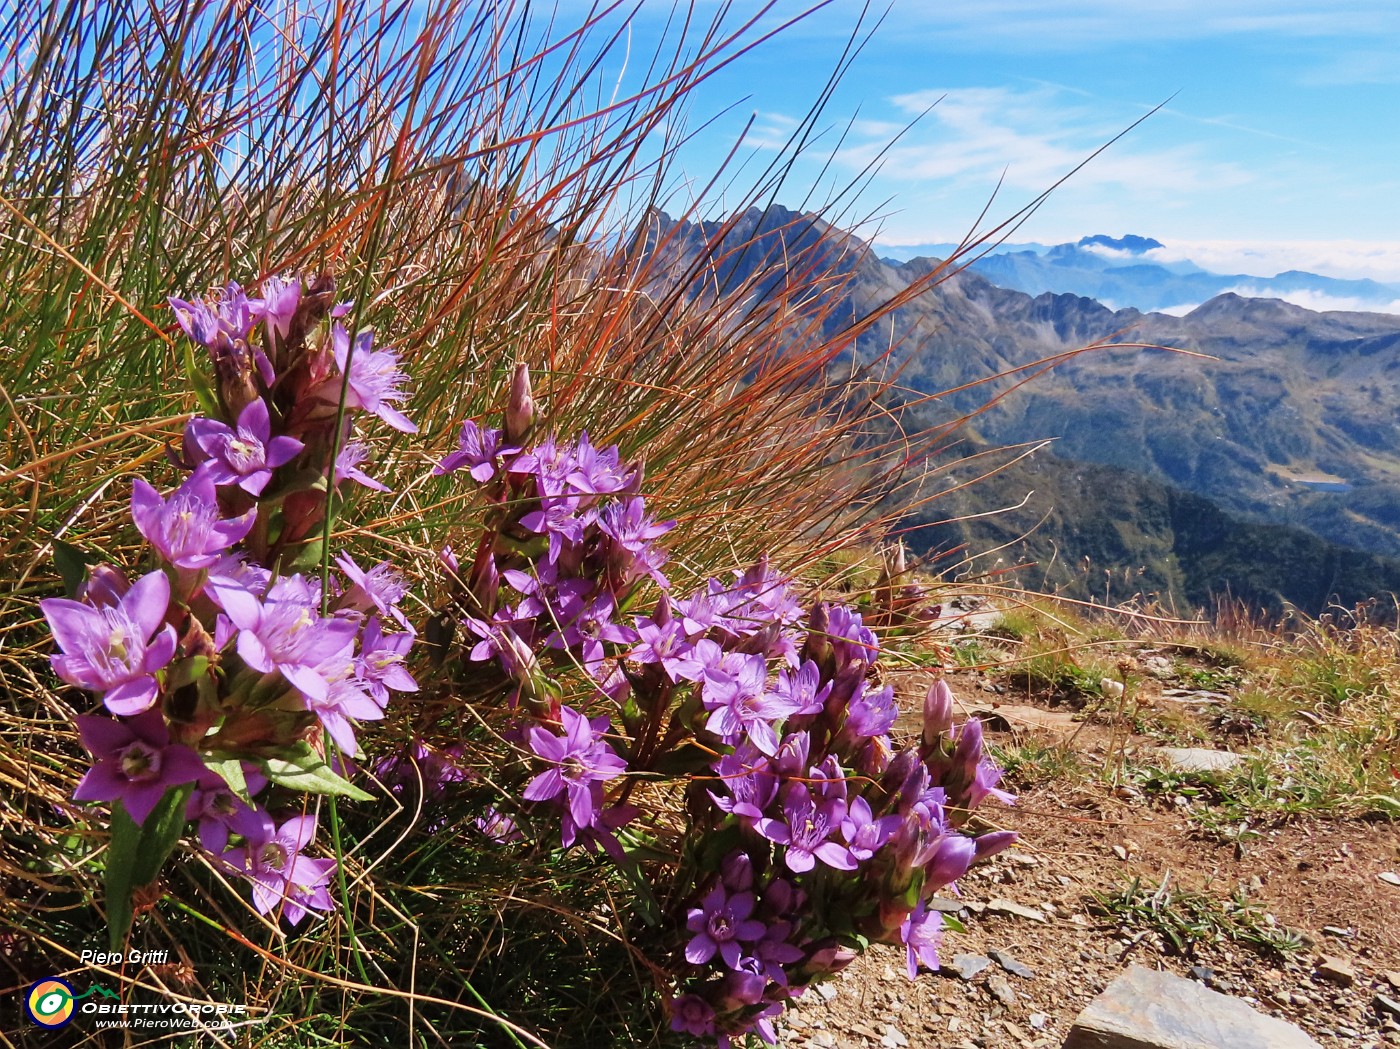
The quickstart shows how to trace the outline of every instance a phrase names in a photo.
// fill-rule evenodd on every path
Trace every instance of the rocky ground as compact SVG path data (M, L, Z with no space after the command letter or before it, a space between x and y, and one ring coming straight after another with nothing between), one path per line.
M1034 1049L1060 1046L1079 1012L1130 964L1176 972L1301 1027L1324 1046L1376 1049L1400 1045L1400 833L1394 823L1297 819L1235 837L1205 832L1191 810L1205 802L1191 795L1143 791L1104 769L1140 759L1160 741L1116 728L1112 720L1053 707L1031 692L1017 695L983 672L949 676L969 711L987 714L993 738L1011 746L1068 745L1079 757L1078 771L1023 791L1016 807L988 814L1023 835L1021 846L970 872L959 884L961 896L938 904L966 930L950 929L943 942L941 972L908 981L904 951L878 946L829 984L815 989L780 1025L780 1045L829 1049L918 1046ZM1191 688L1159 666L1159 675L1142 674L1146 705L1190 706ZM917 695L928 678L908 673L896 686ZM1196 703L1200 715L1229 698ZM1136 666L1154 653L1138 651Z

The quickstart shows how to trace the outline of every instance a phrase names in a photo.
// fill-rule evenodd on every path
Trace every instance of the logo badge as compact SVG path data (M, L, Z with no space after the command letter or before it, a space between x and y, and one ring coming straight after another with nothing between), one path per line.
M32 985L25 1002L26 1014L33 1023L43 1028L56 1028L64 1026L71 1021L75 1010L73 988L64 980L50 976Z

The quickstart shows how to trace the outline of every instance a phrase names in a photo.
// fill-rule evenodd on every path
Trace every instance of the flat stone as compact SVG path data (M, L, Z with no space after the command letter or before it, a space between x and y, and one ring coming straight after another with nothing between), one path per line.
M906 1036L898 1029L891 1025L886 1025L880 1040L881 1045L889 1049L903 1049L910 1044Z
M815 984L815 992L826 1001L832 1001L837 995L837 989L829 983L824 982Z
M1344 959L1333 956L1326 956L1320 960L1316 967L1317 974L1328 981L1343 987L1350 987L1356 980L1356 970Z
M951 913L955 914L966 908L966 904L959 900L933 896L926 901L926 909L943 913Z
M954 956L952 964L945 963L940 966L940 971L949 976L955 976L965 981L969 981L992 964L989 958L972 954L959 954Z
M1188 972L1191 978L1199 982L1208 983L1212 980L1215 974L1213 969L1205 966L1195 965L1189 968Z
M1378 1015L1392 1017L1400 1020L1400 1003L1380 993L1376 993L1373 998L1373 1007Z
M1028 1018L1028 1023L1033 1029L1038 1031L1044 1029L1048 1021L1048 1015L1040 1012L1032 1012Z
M1394 872L1387 871L1381 872L1377 875L1378 879L1385 883L1396 887L1400 887L1400 875Z
M1000 1003L1008 1008L1016 1002L1016 994L1004 977L997 973L988 978L986 986L990 994Z
M998 898L987 901L985 908L987 913L1018 917L1042 923L1048 922L1048 917L1043 911L1024 906L1003 898Z
M1319 1044L1293 1024L1260 1014L1243 1002L1208 989L1191 980L1133 965L1117 978L1078 1015L1062 1049L1245 1049L1320 1049Z
M1034 978L1034 971L1007 952L999 949L988 950L988 956L998 964L1001 968L1010 973L1026 979Z
M1154 748L1154 753L1178 771L1191 773L1214 772L1224 772L1232 770L1245 762L1245 757L1232 752L1198 748Z

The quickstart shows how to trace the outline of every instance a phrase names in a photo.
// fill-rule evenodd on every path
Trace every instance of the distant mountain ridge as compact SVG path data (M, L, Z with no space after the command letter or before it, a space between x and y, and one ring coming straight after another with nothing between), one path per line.
M1187 260L1164 261L1152 256L1166 246L1153 238L1129 234L1119 237L1096 234L1072 243L1053 245L1005 245L971 263L969 268L1002 287L1034 295L1046 293L1082 295L1116 307L1134 307L1144 312L1159 311L1183 312L1222 293L1237 292L1252 297L1300 298L1303 305L1331 300L1348 302L1358 309L1400 310L1400 284L1364 279L1337 278L1295 269L1269 275L1212 273ZM903 249L891 258L896 262L923 255L944 258L956 250L957 244L935 244Z
M966 434L990 446L1054 438L1053 455L1071 475L1047 462L1040 480L1082 475L1089 463L1110 469L1091 474L1111 492L1100 501L1076 495L1071 516L1062 518L1060 556L1120 557L1216 559L1209 576L1156 563L1150 572L1183 600L1199 600L1201 586L1221 586L1300 601L1265 562L1272 548L1325 559L1336 568L1321 576L1304 564L1286 566L1285 575L1309 579L1308 602L1329 577L1389 588L1400 553L1400 433L1393 406L1400 403L1400 315L1312 311L1281 301L1223 293L1182 317L1111 308L1083 295L1043 293L1035 296L997 286L974 271L951 273L853 339L840 370L870 363L893 347L902 383L914 396L979 384L931 403L943 420L976 411L1014 385L1035 362L1098 342L1105 347L1076 356L978 414ZM846 318L868 314L941 264L935 257L890 262L858 239L813 217L776 206L739 215L730 225L677 223L659 214L649 234L680 262L718 258L701 284L751 283L756 302L807 273L834 269L846 282L823 293L843 297L826 322L835 336ZM1198 536L1182 547L1183 520L1211 506L1224 523L1209 531L1218 549ZM1312 533L1314 540L1263 539L1252 522ZM1085 539L1107 529L1125 537L1119 545ZM1121 343L1180 348L1192 355L1126 346ZM1145 565L1126 562L1099 567L1133 572ZM1199 500L1172 497L1171 490L1195 493ZM1005 538L982 528L986 543ZM1176 541L1163 537L1168 520ZM717 251L701 251L716 236ZM1227 537L1255 536L1244 544Z

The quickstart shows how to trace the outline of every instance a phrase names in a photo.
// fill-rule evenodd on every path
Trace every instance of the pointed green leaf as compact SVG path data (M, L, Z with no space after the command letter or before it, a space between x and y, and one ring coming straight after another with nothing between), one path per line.
M250 799L241 760L234 758L218 760L210 760L206 758L205 763L208 768L220 776L229 786L232 791L246 801Z
M196 395L199 405L207 417L214 419L222 419L221 407L215 394L208 374L200 368L194 353L193 344L190 340L182 340L184 364L187 377Z
M266 758L261 762L269 780L293 789L314 793L342 796L361 801L373 800L373 796L355 786L334 772L319 755L314 752L306 742L302 741L287 749L282 757Z
M133 820L121 802L112 807L111 842L107 851L104 885L108 915L109 950L121 951L134 918L133 896L136 890L153 882L178 841L186 822L184 813L193 785L187 784L169 789L142 826Z
M76 598L78 588L85 580L88 567L96 562L92 557L76 547L54 537L51 542L53 550L53 561L61 576L66 594L71 598Z

